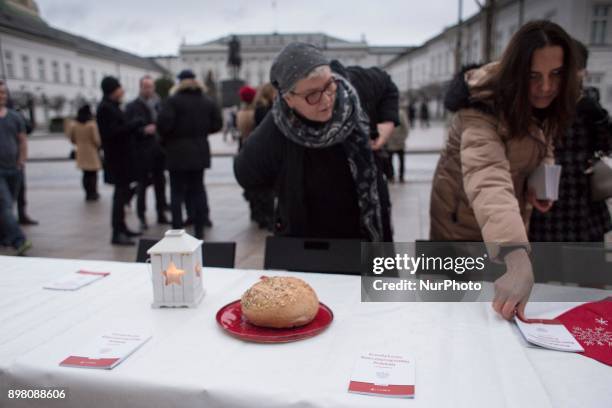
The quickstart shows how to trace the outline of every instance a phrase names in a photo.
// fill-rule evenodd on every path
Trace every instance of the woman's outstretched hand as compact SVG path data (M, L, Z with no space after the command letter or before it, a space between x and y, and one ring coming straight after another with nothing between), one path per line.
M532 289L534 282L532 267L527 251L523 248L518 248L507 254L504 259L507 267L506 273L494 282L494 287L495 293L492 306L494 310L508 320L512 319L517 312L519 317L524 319L524 311Z

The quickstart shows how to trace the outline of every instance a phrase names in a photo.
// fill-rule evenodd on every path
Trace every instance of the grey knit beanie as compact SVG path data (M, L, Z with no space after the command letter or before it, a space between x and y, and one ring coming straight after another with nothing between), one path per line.
M270 81L281 93L285 93L291 89L299 80L304 78L316 67L330 64L329 59L323 54L321 50L313 45L305 43L296 42L286 45L275 58L270 71Z

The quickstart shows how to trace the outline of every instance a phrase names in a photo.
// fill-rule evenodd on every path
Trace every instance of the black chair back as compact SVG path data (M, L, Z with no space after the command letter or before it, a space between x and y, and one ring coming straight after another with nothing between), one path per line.
M137 251L135 262L140 263L145 263L149 257L147 253L148 249L150 249L154 244L158 242L158 240L154 239L141 238L138 242Z
M272 269L293 271L350 274L360 275L361 261L361 242L357 240L329 239L311 239L268 236L266 240L264 263L264 269Z
M207 267L230 268L234 268L235 262L236 242L204 242L202 246L203 266Z
M606 248L604 244L595 245L591 246L574 244L575 245L563 245L561 250L562 252L561 281L565 283L576 283L581 285L599 287L606 285L612 285L612 251Z
M202 245L202 263L204 267L234 268L235 264L235 260L236 242L204 242ZM136 262L144 263L148 258L147 250L157 243L158 239L149 239L143 238L139 240L137 249Z

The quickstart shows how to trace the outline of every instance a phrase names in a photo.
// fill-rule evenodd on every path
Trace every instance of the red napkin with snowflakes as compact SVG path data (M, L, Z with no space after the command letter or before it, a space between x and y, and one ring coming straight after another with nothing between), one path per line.
M572 309L560 315L554 319L561 322L571 333L585 350L582 354L608 365L612 366L612 296L600 301L587 303Z

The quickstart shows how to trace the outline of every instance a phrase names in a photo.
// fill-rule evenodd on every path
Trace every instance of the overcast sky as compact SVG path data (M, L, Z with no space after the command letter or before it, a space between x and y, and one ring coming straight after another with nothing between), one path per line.
M112 46L144 56L177 54L179 45L183 40L188 44L199 44L232 33L307 32L322 32L348 40L359 40L363 34L370 45L419 45L442 30L446 26L456 23L458 15L458 0L275 0L106 0L102 1L64 0L37 0L42 18L55 27ZM475 0L463 0L463 17L469 17L477 11Z

